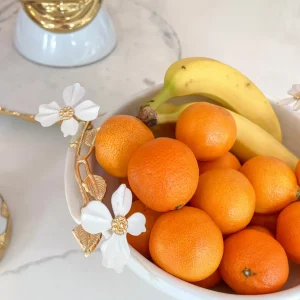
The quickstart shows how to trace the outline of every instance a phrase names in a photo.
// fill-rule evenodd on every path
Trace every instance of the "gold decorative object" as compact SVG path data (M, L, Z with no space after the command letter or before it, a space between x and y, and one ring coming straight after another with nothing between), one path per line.
M32 0L20 0L23 6L25 11L34 22L43 28L52 32L61 33L72 32L80 29L91 22L97 14L101 6L102 0Z
M96 200L101 202L105 196L107 185L104 179L100 176L92 174L88 160L93 152L95 147L94 145L98 129L92 129L92 122L84 122L83 130L76 140L69 146L76 149L75 162L75 177L82 196L83 202L82 206L86 206L91 200ZM94 251L101 239L101 234L88 234L79 224L73 231L74 236L84 252L86 257L90 255ZM81 153L85 151L85 155Z
M16 111L12 111L0 106L0 115L6 115L20 118L24 120L32 122L36 122L34 118L34 115L30 114L24 114Z
M4 232L0 233L0 259L2 259L4 255L6 249L10 240L11 234L11 227L12 229L11 223L11 219L9 211L7 206L2 196L0 194L0 200L1 208L0 206L1 212L0 210L1 218L5 218L7 221L6 225L6 229L4 229Z

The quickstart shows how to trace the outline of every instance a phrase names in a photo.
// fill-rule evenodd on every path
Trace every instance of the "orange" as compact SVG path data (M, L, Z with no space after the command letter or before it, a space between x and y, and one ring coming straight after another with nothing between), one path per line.
M197 189L190 203L191 206L199 208L205 211L213 219L224 235L230 234L245 228L249 223L254 214L255 204L255 192L250 182L245 176L236 170L232 169L216 168L217 169L212 169L200 175Z
M141 213L145 216L146 220L146 232L144 232L137 236L134 236L129 234L127 235L127 239L130 245L141 254L145 257L149 259L150 257L149 246L150 234L153 226L156 221L161 214L161 213L152 210L146 207L141 201L137 200L137 201L133 202L132 206L130 210L130 211L126 217L128 218L133 214L137 212Z
M279 215L277 223L277 232L276 237L278 241L284 248L289 258L295 263L300 264L300 202L296 202L291 204L284 209Z
M298 184L299 186L300 184L300 160L299 160L296 166L295 172Z
M228 237L224 242L224 253L220 267L220 272L223 279L236 293L246 295L252 295L272 293L280 290L288 279L289 269L287 256L281 245L273 238L267 234L256 230L243 230Z
M110 118L103 123L97 135L95 145L96 158L98 162L106 172L115 177L127 177L127 173L128 163L133 153L143 144L154 139L153 133L151 131L143 122L133 116L125 115L118 115Z
M253 225L262 226L266 228L271 232L276 235L277 220L279 213L278 211L277 213L269 214L264 214L254 213L254 215L251 221L250 220L250 225Z
M129 163L128 172L128 180L133 191L142 202L148 207L156 211L165 212L179 208L186 204L192 197L197 187L199 175L197 160L190 149L182 143L176 140L168 138L158 138L143 145L134 153Z
M194 284L200 287L208 289L212 288L222 281L222 278L220 274L219 269L217 269L214 273L205 279L202 280L195 283Z
M245 228L248 229L257 230L261 232L263 232L273 237L274 239L275 237L271 231L265 227L256 225L249 225Z
M176 125L176 138L186 144L193 152L198 160L205 161L213 160L223 155L230 150L234 143L237 135L237 130L235 121L231 114L223 108L206 102L200 102L192 105L185 109L181 114Z
M199 174L201 174L213 168L230 168L238 170L241 166L240 162L239 161L232 153L228 152L222 156L214 160L210 161L198 161L199 170Z
M241 168L240 171L249 179L253 186L256 194L256 207L255 211L258 213L269 214L277 212L281 210L286 206L297 199L298 189L296 177L292 169L282 161L273 157L257 156L247 161Z
M152 258L157 265L167 272L181 279L191 282L196 282L205 279L214 273L218 267L222 258L223 252L223 240L221 232L217 226L207 214L201 210L190 207L184 207L178 210L166 213L160 216L152 228L150 239L150 253Z

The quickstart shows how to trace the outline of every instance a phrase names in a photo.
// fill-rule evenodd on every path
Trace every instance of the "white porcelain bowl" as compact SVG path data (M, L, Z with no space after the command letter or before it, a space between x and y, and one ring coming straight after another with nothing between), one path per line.
M300 300L300 267L293 264L290 265L290 275L289 280L281 292L267 295L253 296L244 296L236 295L224 285L219 286L214 290L209 290L198 287L183 281L167 273L146 259L131 247L131 260L128 266L131 270L155 288L177 299L192 300L214 300L218 299L227 300L241 299L270 300L279 300L283 299L294 300ZM285 108L278 107L274 102L270 100L272 103L282 125L285 145L300 158L300 144L299 140L300 134L300 120L292 111ZM65 173L65 182L66 198L71 215L76 223L80 224L80 211L82 203L81 198L74 175L74 148L68 148ZM140 105L153 97L160 90L161 84L143 91L135 95L125 102L123 106L118 109L107 114L95 125L99 126L112 115L123 114L137 115L138 110ZM94 172L104 177L108 185L108 190L104 202L110 203L110 198L112 193L118 186L118 180L105 173L101 167L94 160L90 162L94 168ZM185 97L186 99L191 98L195 101L195 97Z

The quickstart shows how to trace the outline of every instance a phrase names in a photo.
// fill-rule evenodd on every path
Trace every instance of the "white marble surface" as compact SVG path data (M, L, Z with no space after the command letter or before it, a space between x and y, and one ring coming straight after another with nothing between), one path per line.
M17 5L11 0L0 0L0 105L32 111L37 104L61 99L61 88L79 80L90 92L90 98L99 102L105 111L119 105L129 95L150 85L162 81L166 67L179 56L207 56L224 61L244 72L269 95L280 98L285 96L292 83L300 83L299 63L300 31L300 4L298 0L247 0L190 0L186 1L170 0L107 0L107 7L115 23L119 37L119 43L112 56L96 64L76 69L52 69L30 63L16 53L12 45L12 33ZM67 142L56 127L47 129L12 118L0 116L0 190L10 207L13 223L13 233L11 242L6 254L0 265L0 297L5 300L96 299L155 299L166 300L171 298L151 288L127 269L121 276L102 268L99 259L99 252L94 253L90 258L85 259L71 233L75 224L69 216L64 198L63 173ZM152 42L148 37L155 37Z

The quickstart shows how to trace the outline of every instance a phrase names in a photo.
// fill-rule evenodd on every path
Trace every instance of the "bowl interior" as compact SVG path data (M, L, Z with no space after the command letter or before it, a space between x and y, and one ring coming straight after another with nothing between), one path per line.
M222 283L213 289L215 291L209 291L185 282L174 277L165 272L143 257L132 248L133 258L133 263L130 267L142 277L158 288L179 299L177 292L168 291L176 286L184 291L185 299L199 299L200 295L204 299L232 299L236 297L240 298L240 296L234 296L232 291ZM295 138L300 136L300 122L298 117L286 109L278 106L273 102L272 104L281 123L284 139L284 144L300 158L300 146L299 139ZM275 294L262 296L255 296L255 299L279 299L300 299L300 266L291 263L290 268L290 276L288 281L281 292ZM96 125L100 125L112 115L121 114L127 114L136 116L140 105L151 99L162 86L156 86L140 93L133 97L120 108L105 115ZM93 157L92 165L94 173L102 176L108 182L108 190L104 202L109 206L112 192L120 185L119 180L107 174L96 162L95 158ZM186 101L199 101L200 98L195 96L181 98L179 102ZM179 99L173 99L172 102L177 102ZM252 296L242 296L253 299ZM153 281L154 273L156 281Z

